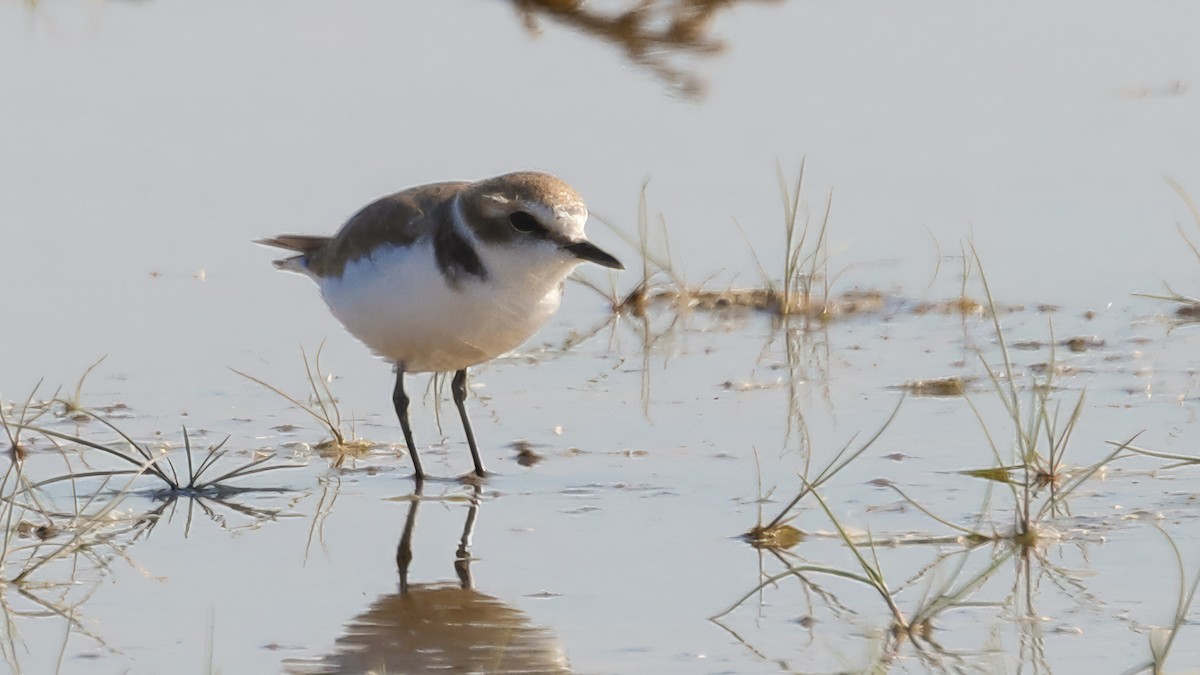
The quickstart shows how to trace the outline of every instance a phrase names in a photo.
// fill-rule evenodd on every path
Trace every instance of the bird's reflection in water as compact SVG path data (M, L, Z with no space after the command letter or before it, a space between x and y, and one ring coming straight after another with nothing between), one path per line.
M456 553L455 567L457 582L411 583L407 572L413 557L412 540L422 493L419 485L412 498L396 555L400 592L379 597L367 610L347 623L345 634L336 641L333 653L316 659L288 662L289 673L571 673L568 663L551 630L533 625L527 615L502 601L474 590L471 574L469 548L480 501L479 487L475 488Z

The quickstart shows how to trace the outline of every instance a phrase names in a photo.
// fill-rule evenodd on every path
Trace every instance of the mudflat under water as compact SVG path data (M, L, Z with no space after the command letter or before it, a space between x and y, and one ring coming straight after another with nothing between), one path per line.
M12 433L31 391L45 434L23 431L21 477L33 484L75 474L18 494L15 466L4 482L4 661L12 672L541 672L638 673L1123 671L1147 664L1178 623L1167 667L1185 671L1200 662L1193 619L1175 620L1180 594L1200 569L1195 513L1198 443L1200 333L1167 303L1131 295L1171 288L1195 296L1200 265L1175 226L1200 241L1186 204L1165 179L1198 194L1195 85L1200 58L1185 3L1128 9L1067 2L1019 8L897 3L858 8L794 2L729 3L698 24L695 48L658 44L640 53L610 34L547 11L522 16L511 4L153 3L0 5L0 246L10 328L0 340L0 399ZM408 185L538 166L570 180L604 221L633 237L644 178L653 253L693 286L721 290L780 280L785 252L777 161L789 182L806 156L804 208L818 222L833 190L824 270L833 296L865 291L859 312L782 322L763 311L650 304L645 316L613 313L609 298L571 282L561 312L519 353L478 370L469 403L491 476L479 488L445 479L415 491L390 404L392 374L335 324L306 280L275 272L249 239L282 231L329 232L365 201ZM1031 496L1037 540L1025 548L1010 536L1025 499L1012 485L963 473L1009 463L1019 431L987 373L1007 374L998 334L986 309L959 300L985 298L977 265L964 272L962 242L972 240L994 293L1024 422L1043 391L1052 414L1040 437L1060 438L1082 397L1061 461L1068 496L1046 513L1049 486ZM127 448L106 422L185 472L184 427L197 461L216 443L229 451L207 478L260 458L285 467L229 481L227 489L172 494L154 477L86 476L129 466L61 436ZM455 477L471 466L452 406L415 378L414 426L431 474ZM321 373L360 452L329 452L326 431L308 414L231 367L311 403L301 347L311 357L321 348ZM825 484L788 513L800 540L788 547L754 548L740 536L775 517L845 447L860 448L901 407L877 441ZM640 282L641 250L595 220L589 235L624 260L630 272L587 279L625 295ZM1133 445L1161 456L1123 454L1074 487L1071 482L1134 436ZM855 550L880 569L895 609L867 582ZM951 377L966 395L930 396L913 382ZM81 374L104 355L79 389L92 420L48 399L73 399ZM895 613L929 627L896 638ZM1002 535L980 544L963 530Z

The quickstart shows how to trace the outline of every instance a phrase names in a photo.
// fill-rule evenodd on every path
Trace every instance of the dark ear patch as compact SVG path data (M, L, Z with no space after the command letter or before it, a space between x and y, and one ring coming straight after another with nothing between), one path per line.
M482 281L488 278L487 270L471 243L463 237L447 222L437 228L433 241L435 257L439 269L452 287L457 288L464 278L473 277Z
M534 216L524 211L516 211L509 215L509 221L514 230L521 233L527 234L540 231L544 229Z

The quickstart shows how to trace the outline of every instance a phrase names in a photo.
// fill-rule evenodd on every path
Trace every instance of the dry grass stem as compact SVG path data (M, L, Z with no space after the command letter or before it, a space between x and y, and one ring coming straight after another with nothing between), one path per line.
M345 456L363 453L375 444L369 441L355 438L353 432L347 434L342 431L343 420L336 400L326 382L326 377L320 366L320 357L323 344L318 348L314 361L311 365L303 346L301 352L314 406L306 404L288 394L281 389L265 381L236 369L229 368L235 373L277 394L318 421L323 428L330 434L331 438L315 446L318 451L325 455L337 457L337 464L340 465Z

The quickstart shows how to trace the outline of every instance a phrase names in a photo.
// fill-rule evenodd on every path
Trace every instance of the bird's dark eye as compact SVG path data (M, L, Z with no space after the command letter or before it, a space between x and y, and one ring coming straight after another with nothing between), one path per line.
M509 218L511 226L518 232L523 233L531 233L543 229L535 217L528 213L523 211L517 211L510 214Z

